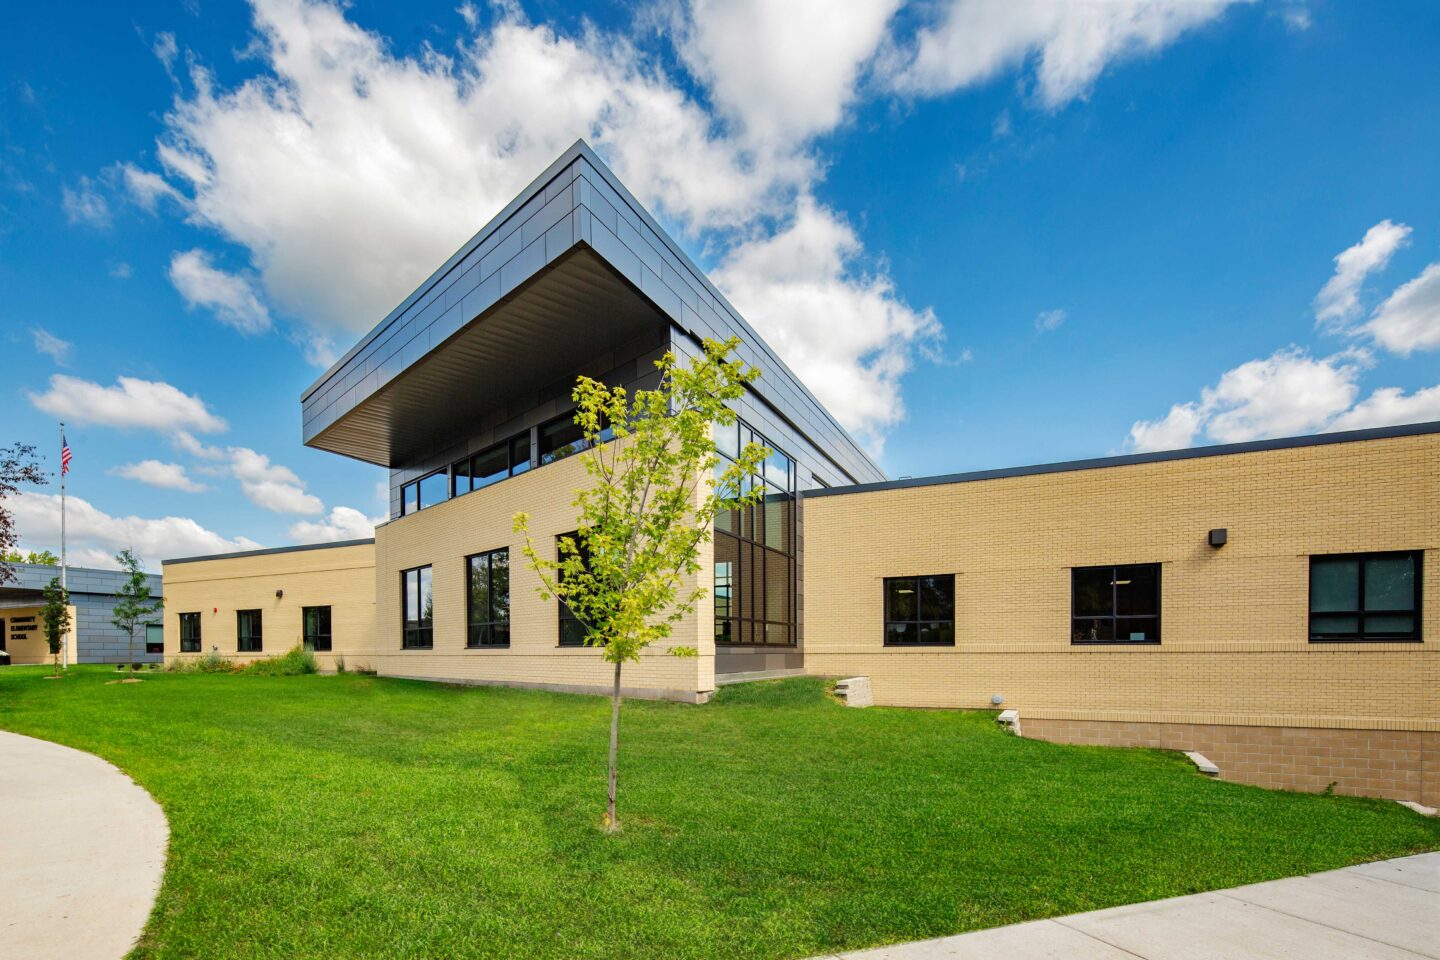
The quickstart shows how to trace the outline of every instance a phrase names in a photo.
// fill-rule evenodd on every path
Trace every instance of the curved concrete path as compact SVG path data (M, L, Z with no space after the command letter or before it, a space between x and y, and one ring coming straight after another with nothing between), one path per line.
M118 960L129 951L142 931L159 889L168 841L168 824L158 804L127 776L95 755L0 730L0 960Z

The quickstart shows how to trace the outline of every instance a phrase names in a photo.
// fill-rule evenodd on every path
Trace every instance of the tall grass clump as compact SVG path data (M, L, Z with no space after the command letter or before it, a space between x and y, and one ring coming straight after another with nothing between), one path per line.
M313 652L297 645L282 656L256 660L246 665L241 672L251 675L266 676L293 676L318 673L318 665Z

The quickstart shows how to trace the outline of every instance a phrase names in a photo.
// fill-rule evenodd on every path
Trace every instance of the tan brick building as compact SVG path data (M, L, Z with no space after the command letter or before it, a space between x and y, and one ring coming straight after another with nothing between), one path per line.
M1440 542L1440 423L916 480L890 481L582 142L565 154L302 395L305 444L389 469L390 513L371 543L176 561L165 565L167 655L269 655L310 638L306 608L328 608L331 652L390 676L601 692L610 674L558 601L540 601L511 523L524 510L541 545L574 530L573 490L585 478L569 395L578 373L633 388L654 385L656 357L694 355L705 338L738 337L741 357L763 373L735 408L741 423L716 437L723 454L754 438L775 452L752 481L766 489L761 506L721 521L702 561L708 598L672 639L701 653L683 660L656 648L625 672L629 694L699 702L737 674L868 676L879 705L1018 709L1026 736L1202 751L1235 780L1440 802L1440 697L1437 693L1436 587L1423 576Z

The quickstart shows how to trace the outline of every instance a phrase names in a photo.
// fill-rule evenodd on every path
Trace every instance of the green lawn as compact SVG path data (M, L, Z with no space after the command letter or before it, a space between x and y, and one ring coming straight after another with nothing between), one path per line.
M792 680L728 688L709 706L627 702L622 733L621 835L600 833L609 704L604 699L343 676L265 677L150 674L143 684L107 685L113 671L80 668L65 682L42 681L40 668L0 669L0 727L93 751L127 771L162 803L173 831L165 883L138 957L756 957L800 957L1216 888L1440 848L1440 826L1391 802L1273 792L1204 779L1180 756L1151 751L1057 746L1003 735L985 713L844 708L831 701L821 680Z

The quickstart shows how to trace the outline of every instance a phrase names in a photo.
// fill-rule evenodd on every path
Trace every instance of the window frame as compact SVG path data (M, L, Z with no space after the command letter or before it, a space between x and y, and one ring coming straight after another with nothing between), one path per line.
M258 608L236 609L237 639L237 653L263 653L263 610ZM249 620L252 615L255 629L252 633L246 633L241 630L241 623ZM254 643L253 647L242 646L242 642L247 640Z
M401 650L434 650L433 625L433 565L427 564L400 571L401 579L401 604L402 624ZM418 601L422 582L422 574L430 573L431 616L428 621L418 617L412 621L410 617L409 602L408 577L413 573L417 577L417 599Z
M1320 644L1341 643L1396 643L1407 644L1423 642L1423 568L1424 550L1400 550L1396 551L1370 551L1347 553L1312 554L1308 556L1307 572L1307 642ZM1316 560L1357 560L1357 597L1358 609L1354 611L1321 611L1320 616L1356 616L1360 629L1355 636L1314 636L1313 621L1317 614L1314 609L1314 569ZM1392 559L1400 557L1412 557L1415 565L1414 601L1411 611L1368 611L1365 606L1365 564L1371 559ZM1408 613L1413 617L1414 628L1411 636L1398 636L1368 635L1364 629L1366 616L1387 614Z
M1163 641L1163 562L1138 562L1076 566L1070 567L1071 580L1070 597L1070 646L1159 646ZM1116 571L1122 568L1134 568L1139 567L1154 568L1155 577L1155 615L1117 615ZM1111 585L1111 613L1107 616L1080 616L1076 614L1076 575L1083 571L1093 571L1110 569ZM1076 639L1076 620L1097 621L1109 619L1113 625L1116 620L1133 619L1153 619L1155 627L1155 637L1151 639L1134 640L1130 639Z
M882 646L894 648L956 647L955 584L955 573L940 573L882 578ZM948 579L950 583L950 619L926 619L921 617L920 591L920 580ZM920 626L950 623L950 640L935 641L893 642L889 639L891 623L898 624L914 624L918 636ZM895 619L890 616L889 601L891 585L900 582L913 582L916 592L915 619Z
M147 655L164 654L163 628L163 623L148 622L144 625L146 631L145 642L145 652ZM152 628L159 631L161 639L157 641L150 640Z
M178 617L179 642L178 653L196 653L201 652L203 645L203 635L201 613L197 612L179 612ZM186 622L194 625L193 636L187 638Z
M510 603L509 550L508 546L469 555L464 559L466 592L466 649L508 649L510 645ZM472 578L476 570L471 562L482 558L486 559L488 619L476 621L474 608L474 592ZM495 569L494 558L499 554L504 554L506 563L505 614L503 620L495 618ZM504 642L478 640L476 628L488 628L491 636L495 636L495 628L503 623L504 629Z
M302 606L302 645L307 649L313 652L324 653L333 652L333 612L332 605ZM309 629L309 615L311 611L324 611L326 631L322 634L318 633L312 634ZM324 639L324 647L320 646L314 641L322 635Z
M590 632L584 623L569 607L562 598L557 597L557 646L569 649L577 649L593 646L585 642ZM588 552L577 531L558 534L555 538L556 562L561 562L560 542L562 538L569 537L575 542L583 562L588 559ZM567 640L565 626L567 622L575 623L582 632L580 641ZM557 579L562 578L564 574L557 568L556 575Z

